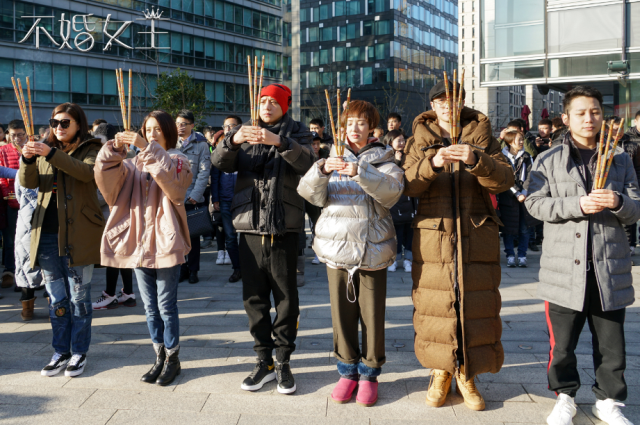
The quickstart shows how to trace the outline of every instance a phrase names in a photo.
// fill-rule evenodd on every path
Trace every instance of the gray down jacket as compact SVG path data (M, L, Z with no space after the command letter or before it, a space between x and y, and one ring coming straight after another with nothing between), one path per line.
M15 181L15 193L20 206L17 220L15 240L15 261L16 265L15 278L18 287L31 288L39 287L44 282L40 268L31 269L30 264L31 224L33 214L37 205L37 198L38 190L22 188L17 178Z
M544 222L544 236L539 277L538 294L542 299L573 310L582 311L584 305L587 268L587 251L588 231L592 236L592 255L604 312L623 308L635 302L628 240L623 225L631 225L640 219L640 193L635 171L630 157L620 147L616 151L605 187L618 193L623 205L616 211L606 209L596 214L584 215L578 200L590 192L585 185L581 172L582 160L568 133L561 144L556 145L539 155L535 162L528 181L528 194L525 205L531 215ZM598 155L594 154L590 165L594 170Z
M404 171L394 163L394 151L378 142L367 144L357 155L345 148L344 161L359 163L358 174L353 177L341 176L335 172L326 176L321 170L325 160L321 159L315 163L298 184L298 193L313 205L324 208L316 224L313 248L321 262L327 263L331 267L347 269L352 275L357 269L372 270L384 269L395 261L397 246L395 230L389 209L397 203L404 189ZM330 157L337 156L333 146Z

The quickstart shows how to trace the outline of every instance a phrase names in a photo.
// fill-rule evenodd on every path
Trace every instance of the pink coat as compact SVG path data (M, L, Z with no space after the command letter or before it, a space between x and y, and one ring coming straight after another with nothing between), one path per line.
M114 150L113 140L106 143L97 156L95 167L95 179L99 188L111 210L111 214L105 228L101 245L101 265L120 268L135 268L140 267L156 269L167 268L184 263L184 258L191 248L184 201L186 192L193 178L188 159L177 150L165 151L157 142L152 142L134 158L126 159L126 150Z

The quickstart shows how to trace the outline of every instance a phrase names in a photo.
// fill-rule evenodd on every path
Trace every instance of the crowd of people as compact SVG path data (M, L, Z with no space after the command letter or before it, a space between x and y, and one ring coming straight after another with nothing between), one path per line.
M321 119L313 119L308 126L290 117L291 90L275 83L260 91L258 124L244 123L238 116L228 115L220 130L209 126L199 133L193 113L185 109L173 117L162 110L148 113L138 131L121 131L100 119L90 126L82 108L68 102L55 107L41 140L27 140L23 121L12 120L7 127L8 142L0 147L0 185L3 196L3 287L15 286L21 294L23 320L32 320L36 290L46 288L54 354L41 375L81 376L87 364L93 311L137 305L132 282L135 275L156 359L141 381L167 386L181 373L178 292L179 282L199 283L200 250L217 240L217 264L232 266L231 282L242 280L242 297L258 360L240 388L254 392L276 379L278 393L293 394L297 388L290 362L295 351L300 311L298 287L304 285L305 216L309 216L315 264L326 263L338 380L330 395L333 402L373 406L378 401L378 380L385 362L385 316L387 272L411 272L416 358L432 372L425 403L436 408L444 405L454 384L470 410L483 410L486 402L475 384L478 374L500 372L503 362L500 280L500 232L508 267L527 267L527 250L542 250L539 295L545 302L550 342L548 380L558 399L547 420L550 425L569 425L576 413L575 397L580 384L575 351L580 333L587 321L593 336L595 416L610 424L630 424L620 409L627 396L624 329L625 308L634 302L630 256L636 243L636 223L640 218L640 191L638 187L640 115L615 152L604 189L593 189L599 134L603 120L602 95L594 88L579 86L565 94L561 121L542 119L535 137L521 120L512 120L497 139L486 115L465 106L455 127L446 94L455 87L443 79L429 91L430 109L414 118L410 138L403 129L399 113L387 116L387 132L379 126L381 118L373 104L353 99L339 126L344 130L344 152L339 152ZM191 212L208 208L214 230L201 235L189 232ZM106 267L107 285L97 302L89 299L93 267ZM608 132L615 132L621 123L617 117ZM277 315L271 319L272 297ZM116 293L119 275L124 287Z

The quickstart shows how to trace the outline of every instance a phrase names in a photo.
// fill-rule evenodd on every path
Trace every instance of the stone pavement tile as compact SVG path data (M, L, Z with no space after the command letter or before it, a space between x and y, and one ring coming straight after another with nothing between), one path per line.
M305 417L309 416L314 417L323 417L327 416L327 399L323 397L292 395L283 395L274 391L272 394L264 394L260 392L254 393L242 392L245 394L239 394L233 393L213 395L206 402L202 412L217 412L227 414L235 414L237 413L255 415L262 415L267 408L269 412L276 412L280 415L287 416ZM270 383L275 389L275 383Z
M548 354L549 352L549 342L537 341L519 341L503 340L502 342L503 348L505 352L516 353Z
M322 337L319 335L312 337L306 337L300 338L299 336L296 340L296 347L301 350L333 350L333 343L332 334L330 337L326 336Z
M253 425L257 424L264 425L280 425L284 424L291 425L345 425L344 419L338 418L314 417L306 417L302 418L281 416L261 415L249 415L241 414L237 425ZM350 419L348 423L351 425L370 425L369 419L364 418L362 419ZM271 412L275 414L279 412Z
M35 385L37 386L29 386L3 385L0 394L0 406L5 405L21 405L51 407L59 407L78 408L97 390L93 389L70 389ZM44 380L51 378L40 376ZM96 408L102 408L105 406L99 406ZM4 410L0 408L0 411Z
M216 413L182 412L173 418L173 421L162 421L159 417L158 412L154 410L129 410L119 409L113 416L109 422L109 425L123 425L127 424L144 425L157 425L160 423L179 423L191 425L237 425L240 414L228 415Z
M509 330L518 331L542 331L546 333L548 332L546 321L542 322L530 321L524 321L506 320L505 321L503 317L504 322L508 325L508 329L503 329L503 331Z
M390 337L387 333L387 337L385 343L385 349L390 352L395 351L414 352L414 339L389 339ZM393 337L394 335L390 336Z
M628 406L626 407L622 407L621 410L625 417L629 420L634 424L640 424L640 406ZM586 405L579 404L579 408L594 424L599 425L606 425L606 423L601 421L595 417L592 413L592 404L584 404Z
M627 370L630 369L640 369L640 356L633 356L627 355L626 362L627 360Z
M97 333L132 335L149 335L148 327L143 317L142 323L120 323L116 320L112 323L96 324L92 324L92 334ZM180 334L184 333L187 330L188 326L180 325Z
M487 373L476 376L479 383L512 383L519 384L524 382L531 383L548 383L546 369L537 367L508 366L510 367L503 367L499 373L495 374Z
M222 314L221 312L213 311L210 309L183 309L179 311L180 326L195 326L199 325L217 327L237 327L248 326L248 319L244 311L240 314Z
M64 372L52 377L45 377L41 375L40 370L47 363L43 362L39 362L39 368L31 370L9 369L4 369L0 370L0 388L7 386L29 387L33 386L43 388L61 388L73 378L64 377Z
M105 406L113 406L119 409L133 409L163 411L175 412L182 411L188 411L199 412L209 397L208 393L186 393L153 391L149 390L145 391L122 389L97 389L82 405L82 409L92 409L101 408Z
M503 329L501 340L504 341L520 341L521 344L524 340L526 345L527 342L546 342L548 345L549 338L548 334L542 330L507 330Z
M52 346L50 344L40 343L32 343L10 342L1 342L2 350L0 350L0 367L1 369L5 357L21 357L25 358L32 355L43 355L45 354L37 354L44 348ZM46 356L50 356L54 353L52 347L51 350Z
M430 418L439 423L456 422L455 414L450 405L445 405L439 408L433 408L426 405L423 400L414 400L407 397L401 397L384 399L380 398L374 406L367 408L358 405L355 401L355 398L347 404L339 404L329 401L327 408L327 417L332 418L343 418L345 424L353 418L355 419L368 418L402 420L422 420L426 418Z
M236 363L225 361L217 360L206 362L190 362L184 364L181 375L181 379L175 390L176 393L208 393L218 395L223 394L227 395L229 394L246 395L245 391L241 390L240 385L253 369L253 365L246 363ZM256 393L273 393L276 385L274 381L267 384L260 390Z
M330 307L327 303L327 305L311 307L312 308L301 308L301 317L309 319L331 319L331 312ZM302 316L302 312L306 313Z
M90 411L75 408L52 406L45 406L37 404L28 406L20 405L0 405L0 424L23 425L46 424L85 425L100 425L105 424L111 419L117 410L114 408L106 408L94 409Z
M537 355L532 354L518 353L506 352L504 361L503 368L510 367L518 366L535 367L542 367L547 368L547 362L541 362Z

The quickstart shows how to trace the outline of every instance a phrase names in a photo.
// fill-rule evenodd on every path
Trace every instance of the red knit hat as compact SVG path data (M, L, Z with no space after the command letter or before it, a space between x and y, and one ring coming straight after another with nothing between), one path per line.
M279 84L272 84L263 88L260 94L260 99L264 96L269 96L275 99L281 107L283 112L283 115L287 113L288 110L291 105L292 98L292 94L291 90L287 87L283 85Z

